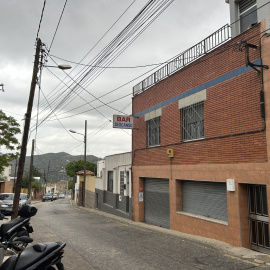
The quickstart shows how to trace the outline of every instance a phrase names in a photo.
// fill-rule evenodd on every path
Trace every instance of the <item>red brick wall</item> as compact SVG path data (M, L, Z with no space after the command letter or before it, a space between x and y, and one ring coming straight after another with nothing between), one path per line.
M207 98L204 104L205 139L196 141L181 143L180 112L177 101L162 108L161 125L161 147L146 148L146 123L143 115L134 120L133 141L133 165L137 166L154 165L165 165L170 163L165 150L172 147L176 153L172 165L182 164L215 163L267 162L266 136L264 130L264 122L260 114L260 103L261 77L254 69L206 89ZM238 49L237 42L248 39L249 43L259 45L259 24L248 31L227 43L183 69L133 98L133 114L137 113L221 76L241 67L245 66L245 52ZM259 50L250 49L250 60L254 61L260 58ZM234 136L241 133L248 133L240 135Z

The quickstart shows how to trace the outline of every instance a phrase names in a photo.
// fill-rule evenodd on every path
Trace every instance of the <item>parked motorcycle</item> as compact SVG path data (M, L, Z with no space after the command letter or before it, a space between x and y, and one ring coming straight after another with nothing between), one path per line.
M19 253L10 257L0 266L0 270L53 270L57 269L60 270L64 270L64 266L61 260L63 256L64 252L64 248L66 244L63 242L54 242L42 243L36 244L30 247L26 248L18 246L18 243L23 243L26 245L31 242L32 242L32 238L24 236L22 237L17 237L12 241L4 242L0 244L0 249L5 250L9 249L14 250Z
M29 234L33 232L33 228L30 224L30 217L34 216L37 212L37 208L33 206L27 205L23 205L19 211L18 212L18 217L11 220L1 225L0 230L0 236L1 242L11 241L12 240L16 237L24 236L28 236L29 238ZM0 212L0 220L6 219L4 214Z

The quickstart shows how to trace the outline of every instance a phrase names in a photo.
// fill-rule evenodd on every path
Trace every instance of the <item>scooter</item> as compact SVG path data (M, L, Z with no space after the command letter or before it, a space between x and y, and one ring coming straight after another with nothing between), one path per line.
M37 208L33 206L27 205L23 205L19 211L18 212L18 217L11 220L6 223L2 224L0 228L0 234L1 242L11 241L12 240L16 237L24 236L28 236L29 238L29 234L33 232L33 228L30 224L30 217L34 216L37 212ZM0 220L7 219L3 213L0 213ZM11 216L12 212L8 214Z
M57 242L39 243L27 248L21 247L16 244L23 243L27 244L33 241L33 239L29 237L24 236L22 237L17 237L12 241L4 242L0 244L0 249L5 250L9 249L14 250L19 254L10 257L0 266L0 270L53 270L57 269L60 270L64 270L64 266L61 260L63 256L66 243L62 242Z

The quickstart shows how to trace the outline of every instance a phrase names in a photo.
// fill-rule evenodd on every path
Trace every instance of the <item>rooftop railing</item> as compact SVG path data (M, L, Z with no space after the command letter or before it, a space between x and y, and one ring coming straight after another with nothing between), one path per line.
M227 24L218 30L203 40L187 50L180 54L168 63L135 86L133 88L133 96L137 95L171 75L196 60L227 41L231 38L231 27Z

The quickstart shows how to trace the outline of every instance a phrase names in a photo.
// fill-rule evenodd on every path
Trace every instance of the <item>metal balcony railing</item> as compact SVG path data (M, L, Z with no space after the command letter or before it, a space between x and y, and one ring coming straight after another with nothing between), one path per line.
M218 30L203 40L187 50L180 54L175 58L167 64L133 87L133 96L137 95L141 93L147 89L152 86L171 75L209 52L227 41L231 38L231 27L227 24Z

